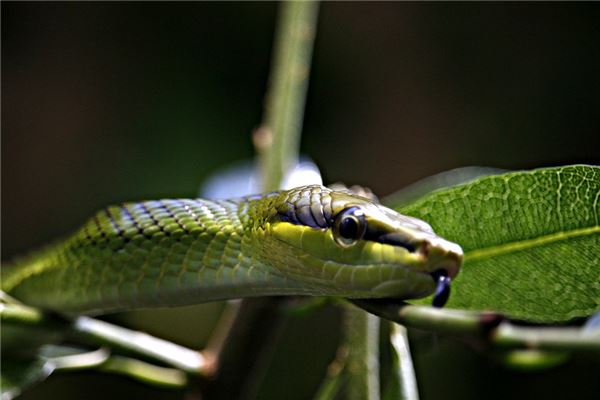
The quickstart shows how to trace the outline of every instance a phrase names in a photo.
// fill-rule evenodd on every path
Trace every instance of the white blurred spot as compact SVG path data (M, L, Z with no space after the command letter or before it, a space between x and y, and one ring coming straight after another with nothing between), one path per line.
M248 160L237 163L218 172L211 175L200 188L199 195L201 197L215 199L222 199L240 197L261 193L262 191L259 177L260 169L257 162ZM319 169L316 164L306 157L302 157L299 162L285 177L281 186L284 189L313 184L322 184L322 179Z

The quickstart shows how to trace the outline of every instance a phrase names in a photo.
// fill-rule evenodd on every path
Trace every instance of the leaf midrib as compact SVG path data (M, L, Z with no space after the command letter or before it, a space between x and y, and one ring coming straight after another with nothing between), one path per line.
M465 252L465 261L469 261L507 254L547 244L596 233L600 233L600 225L566 231L561 231L531 239L522 240L518 241L505 243L488 247L477 249Z

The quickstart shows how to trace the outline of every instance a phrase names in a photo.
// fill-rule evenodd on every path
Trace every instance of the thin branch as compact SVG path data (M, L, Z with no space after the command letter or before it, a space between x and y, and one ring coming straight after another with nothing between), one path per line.
M96 350L83 352L79 351L73 354L49 357L41 356L45 361L45 367L53 372L64 372L79 371L89 369L93 369L110 373L124 375L137 380L150 384L163 387L183 388L187 382L187 378L186 373L178 369L166 368L151 364L132 358L120 356L113 356L107 348L101 348Z
M527 327L514 325L505 320L496 329L491 332L490 339L493 344L502 347L547 350L590 351L600 352L600 329L586 330L578 328L566 327Z
M368 300L355 300L354 303L365 310L381 317L410 327L432 332L479 339L493 346L505 348L519 348L545 350L589 351L600 351L600 329L586 330L572 327L522 326L516 325L499 314L488 312L474 312L450 309L436 309L429 307L403 304L394 304L386 301Z
M347 348L348 354L344 371L347 376L346 395L349 400L378 400L380 396L379 375L379 331L380 319L373 315L353 306L348 306L345 310L346 321L344 330L345 336L343 345Z
M450 309L441 309L424 306L411 305L404 303L396 303L386 300L353 300L353 303L367 311L379 316L385 319L399 323L409 327L440 333L456 335L475 335L480 336L486 334L503 320L503 316L493 313L479 313Z
M131 330L89 317L77 317L70 325L70 333L76 337L89 340L96 344L106 345L113 349L125 350L165 363L194 375L207 375L210 370L210 364L202 353L187 348L165 340L157 338L142 332Z
M106 348L101 348L91 351L79 352L75 354L71 354L51 357L44 357L51 366L54 371L58 370L63 371L71 371L97 368L106 362L111 356L110 351Z
M195 375L207 375L210 371L210 364L201 353L167 341L152 336L145 333L131 330L102 321L83 316L72 319L68 319L45 313L33 307L16 304L0 304L0 322L7 325L12 324L56 333L60 333L101 346L106 346L111 349L123 351L164 363Z
M238 300L233 300L227 302L223 311L220 316L216 326L213 330L206 346L202 353L210 364L209 371L209 375L214 376L217 372L222 361L224 348L227 340L232 330L240 312L242 302Z
M419 398L417 382L409 346L407 331L405 327L399 324L391 323L390 339L392 347L392 391L387 392L390 398L398 400L418 400Z
M345 374L343 373L345 368L348 357L348 348L343 344L338 347L335 359L328 366L326 375L315 395L314 400L330 400L335 398L341 390L344 383Z
M156 366L136 359L119 356L112 356L104 363L99 368L100 371L127 376L143 382L149 384L162 387L183 388L187 383L187 377L181 370Z
M260 155L262 167L263 189L267 191L279 189L281 182L289 169L297 163L304 110L318 11L318 3L313 1L290 1L281 4L281 13L276 35L269 88L266 96L265 113L262 125L255 133L254 138L255 146Z
M206 398L253 398L258 389L257 385L262 381L264 366L270 359L282 327L284 314L282 310L283 304L275 298L260 298L253 301L242 301L240 308L223 344L216 363L217 368L213 379L206 388Z
M12 324L20 326L41 327L48 329L56 329L61 327L61 325L37 309L28 306L24 306L13 304L6 304L2 303L0 306L0 321L4 324Z

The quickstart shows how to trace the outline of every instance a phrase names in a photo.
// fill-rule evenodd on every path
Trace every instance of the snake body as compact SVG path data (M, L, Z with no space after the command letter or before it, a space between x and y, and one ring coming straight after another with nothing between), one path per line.
M425 222L398 213L366 198L344 191L335 191L322 186L314 185L232 200L174 199L120 204L100 211L71 236L2 268L1 289L27 304L59 312L95 314L134 308L183 305L222 299L271 295L322 295L355 298L416 298L431 294L437 287L432 274L442 270L445 276L454 277L463 259L460 247L437 236Z

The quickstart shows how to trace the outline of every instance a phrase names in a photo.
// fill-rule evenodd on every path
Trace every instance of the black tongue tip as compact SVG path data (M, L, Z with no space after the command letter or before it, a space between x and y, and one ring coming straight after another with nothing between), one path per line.
M446 303L450 295L451 287L451 278L447 276L446 271L435 271L432 275L436 283L436 288L432 302L432 306L438 308L443 307Z

